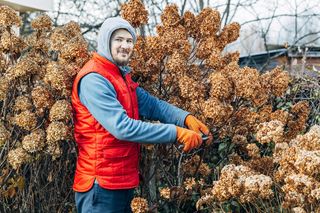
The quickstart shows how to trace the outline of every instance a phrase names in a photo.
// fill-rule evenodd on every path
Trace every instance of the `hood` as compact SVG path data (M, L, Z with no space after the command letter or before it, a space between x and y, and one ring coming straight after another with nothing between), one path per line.
M110 45L110 41L112 33L116 30L121 29L125 29L132 35L134 43L136 42L136 36L134 28L129 24L129 22L119 17L113 17L105 20L100 29L98 35L98 44L97 53L102 56L104 57L113 63L114 63L114 61L111 54ZM119 68L122 70L122 67Z

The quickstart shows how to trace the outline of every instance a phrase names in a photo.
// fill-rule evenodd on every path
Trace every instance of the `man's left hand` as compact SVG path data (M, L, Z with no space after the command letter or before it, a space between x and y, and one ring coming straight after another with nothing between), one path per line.
M194 131L200 134L204 134L208 136L209 136L209 138L206 142L206 144L211 144L211 143L213 139L212 134L210 132L208 127L195 117L192 115L188 115L185 120L185 124L189 129Z

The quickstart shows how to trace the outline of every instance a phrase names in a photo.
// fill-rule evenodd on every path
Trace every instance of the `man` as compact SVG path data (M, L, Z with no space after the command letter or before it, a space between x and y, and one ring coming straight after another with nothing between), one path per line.
M78 212L131 212L130 207L134 189L139 183L138 163L139 153L139 143L172 143L177 141L183 144L186 152L201 145L202 141L201 134L209 134L208 128L189 113L156 98L152 96L132 81L129 73L130 69L126 66L132 54L136 36L134 29L126 20L117 17L107 19L101 27L98 37L98 50L78 74L73 84L72 101L74 112L74 131L75 139L78 145L79 153L74 181L75 198ZM159 120L162 124L157 124L141 121L138 117L144 117L151 120ZM183 128L186 124L189 129Z

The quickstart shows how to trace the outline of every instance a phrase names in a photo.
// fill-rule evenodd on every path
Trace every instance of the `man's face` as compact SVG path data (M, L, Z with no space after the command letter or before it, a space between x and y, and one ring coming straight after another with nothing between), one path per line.
M132 56L133 48L134 44L133 43L133 38L132 36L127 30L123 29L119 29L114 32L113 33L111 39L111 54L114 61L117 65L122 66L127 65L131 56Z

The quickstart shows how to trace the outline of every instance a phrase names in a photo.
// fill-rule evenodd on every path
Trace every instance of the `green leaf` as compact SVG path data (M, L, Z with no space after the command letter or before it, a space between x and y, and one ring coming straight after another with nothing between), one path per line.
M221 152L227 148L228 144L226 143L220 143L218 148L218 152Z

